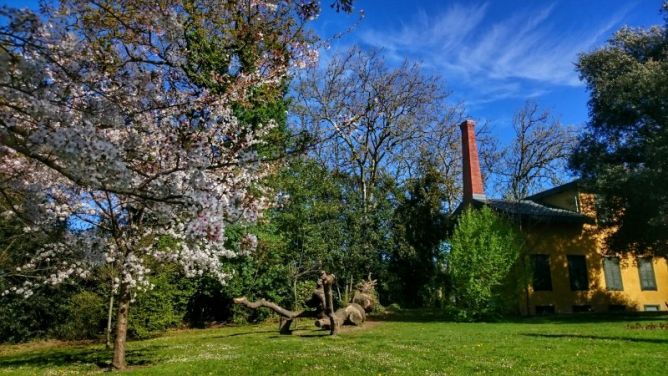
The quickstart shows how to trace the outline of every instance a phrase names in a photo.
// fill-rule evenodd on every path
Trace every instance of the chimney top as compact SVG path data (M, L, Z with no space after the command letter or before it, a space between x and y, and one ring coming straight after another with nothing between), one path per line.
M462 152L463 162L462 166L463 172L463 191L464 195L463 200L465 204L470 202L474 199L485 199L484 187L481 172L477 146L475 136L475 121L467 119L459 125L462 132Z
M460 125L460 128L464 129L464 127L469 127L473 128L475 127L475 123L473 120L467 119L468 120L464 120Z

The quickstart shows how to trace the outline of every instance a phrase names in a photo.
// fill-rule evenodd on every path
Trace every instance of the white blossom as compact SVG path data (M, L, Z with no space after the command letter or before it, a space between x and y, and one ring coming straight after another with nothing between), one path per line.
M242 72L226 93L212 93L196 85L183 67L185 50L183 17L171 8L155 16L153 40L131 44L112 41L109 49L100 54L100 47L60 24L66 20L55 17L45 24L39 24L31 36L34 44L25 44L19 39L6 39L17 45L11 50L16 59L2 59L0 65L0 176L13 177L9 183L13 190L31 193L34 198L17 209L30 221L22 228L25 233L37 233L66 221L72 230L62 240L45 245L31 260L16 270L25 273L40 271L43 275L33 283L13 287L2 292L30 296L37 285L57 285L71 278L87 278L101 265L110 264L119 275L113 282L116 291L121 287L133 293L150 288L148 262L179 262L187 276L211 273L223 283L229 276L222 269L224 259L237 256L226 244L226 230L231 223L256 221L269 202L258 195L260 181L267 171L267 165L258 162L257 148L263 138L275 125L271 122L260 127L249 127L236 119L231 110L231 102L245 98L254 86L281 84L288 67L260 63L257 72ZM297 62L304 66L317 62L317 52L305 43L292 45ZM256 247L257 238L249 236L244 238L242 252L248 252ZM264 16L274 10L271 2L256 2L267 9ZM160 245L163 239L169 239L169 246Z

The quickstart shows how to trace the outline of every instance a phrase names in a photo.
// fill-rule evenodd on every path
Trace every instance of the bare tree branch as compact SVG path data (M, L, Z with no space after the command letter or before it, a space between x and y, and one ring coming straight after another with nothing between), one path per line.
M564 125L547 111L540 109L536 103L528 102L515 113L513 120L514 138L510 145L503 149L500 161L493 170L500 178L501 189L508 198L515 199L521 199L542 188L549 184L554 185L560 184L566 174L566 163L575 143L575 136L572 128Z

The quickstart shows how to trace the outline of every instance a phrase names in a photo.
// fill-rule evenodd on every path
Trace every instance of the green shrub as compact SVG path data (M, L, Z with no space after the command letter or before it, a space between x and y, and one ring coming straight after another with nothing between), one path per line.
M194 294L196 280L184 277L176 265L168 265L163 267L151 277L152 289L140 293L141 295L131 307L129 312L128 335L134 338L145 338L153 336L167 329L183 325L190 297Z
M102 334L106 324L107 315L106 317L107 308L105 298L93 292L88 291L84 291L71 296L67 305L65 319L63 323L55 327L52 334L59 339L92 339L97 338Z
M513 225L486 207L479 210L465 210L461 216L450 241L450 248L447 258L447 267L452 286L457 320L473 320L493 317L508 312L516 303L513 288L508 286L515 279L510 277L516 267L522 245L520 234Z
M21 342L37 338L46 338L55 323L61 322L67 315L68 299L71 293L63 289L48 289L38 290L29 298L10 294L0 298L0 342Z

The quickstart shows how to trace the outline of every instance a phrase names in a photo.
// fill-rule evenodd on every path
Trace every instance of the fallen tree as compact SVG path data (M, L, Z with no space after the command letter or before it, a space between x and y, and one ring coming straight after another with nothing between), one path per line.
M320 328L330 330L330 334L334 335L338 333L338 328L343 325L361 325L366 319L366 315L373 310L375 303L373 291L377 281L369 279L358 284L349 305L334 311L332 287L335 281L335 276L323 271L309 299L304 302L307 309L299 311L291 311L264 299L250 301L245 297L234 298L234 303L242 305L250 309L268 308L281 316L281 321L279 330L281 334L291 334L291 323L298 318L316 318L315 325Z

